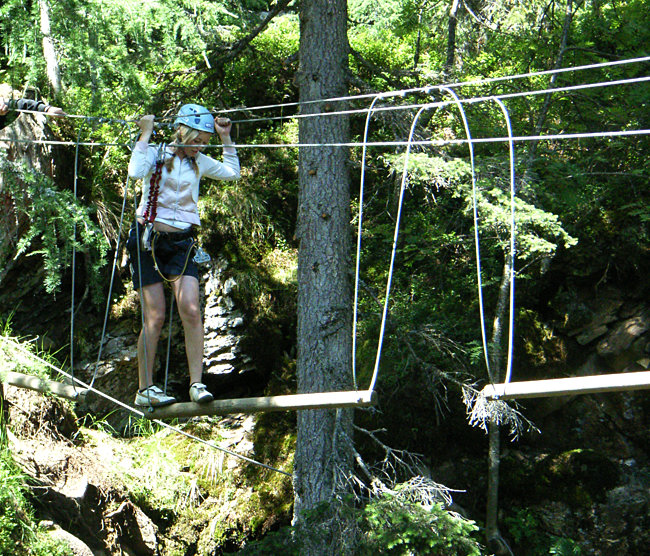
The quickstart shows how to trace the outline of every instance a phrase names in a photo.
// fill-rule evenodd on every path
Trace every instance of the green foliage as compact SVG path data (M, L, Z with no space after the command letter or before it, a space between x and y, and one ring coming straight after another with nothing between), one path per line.
M569 248L577 244L577 239L568 234L562 227L557 216L526 202L517 196L515 200L514 215L516 226L517 257L523 261L537 260L554 255L559 245L565 248ZM489 183L479 181L479 189L477 195L477 208L479 216L479 235L497 239L496 247L507 253L509 249L510 229L512 217L510 195L500 188L491 187ZM472 209L472 194L468 185L459 187L459 193L464 195L468 215Z
M0 509L0 554L8 554L14 549L16 541L20 539L22 530L27 528L27 519L20 504L24 501L23 488L24 490L23 478L13 463L9 458L7 453L4 449L0 461Z
M341 503L340 507L333 505L324 505L305 516L304 523L297 528L284 528L268 535L258 542L252 543L239 553L248 555L279 554L296 555L312 541L322 536L328 540L337 535L345 537L340 546L348 546L347 553L359 556L378 554L407 555L424 554L432 556L477 556L481 555L480 546L474 537L479 528L475 524L447 511L439 504L429 507L406 502L391 494L384 494L369 501L362 507ZM336 532L330 521L333 510L335 515Z
M406 67L416 69L425 74L436 73L442 48L444 27L447 13L447 6L431 0L388 0L379 3L371 0L354 0L348 3L351 22L349 35L352 48L359 52L366 60L382 68L389 68L394 72L403 74ZM353 68L365 77L367 70L353 59ZM366 77L381 87L382 80L374 81L372 76Z
M481 554L479 545L472 536L479 528L473 523L444 510L440 503L428 509L416 504L407 504L389 495L385 495L365 506L361 528L365 532L366 540L358 554L369 555L380 553L400 555L423 554L446 556L477 556Z
M570 538L556 536L545 532L537 511L529 509L515 509L511 516L504 519L509 534L515 542L515 549L531 556L557 555L566 556L581 556L583 552L578 543Z
M65 0L49 3L65 88L62 103L69 112L123 117L145 111L170 114L178 103L192 99L210 106L243 107L295 101L299 21L291 7L232 60L230 47L259 23L272 3L265 0L147 0L136 5L128 0ZM417 411L431 411L432 396L439 416L448 405L443 395L451 378L471 381L482 375L468 150L464 144L413 151L378 388L409 401L406 409L388 404L383 414L396 439L421 446L435 427L413 427ZM528 345L544 332L543 307L534 307L539 323L525 327L532 306L551 281L539 280L533 271L542 261L553 263L556 274L606 277L644 285L650 247L647 136L541 142L529 162L530 142L516 143L518 188L516 201L518 278L526 278L525 287L517 289L518 331L530 330L521 341L527 357L541 359L544 354ZM213 253L223 249L238 273L247 274L251 312L277 304L281 287L287 308L263 312L274 332L291 326L296 243L293 238L298 200L298 149L240 149L243 177L238 183L202 184L203 241ZM450 3L427 0L349 0L349 43L365 60L351 56L352 92L441 82L440 72L445 60ZM551 69L556 64L566 2L462 3L457 19L455 81ZM403 158L391 149L372 148L368 153L358 348L360 383L369 378L374 360L395 215L395 199ZM22 253L43 255L49 278L45 286L55 290L69 253L70 225L77 220L79 248L97 263L102 259L98 232L84 236L93 214L72 204L67 194L16 169L8 172L29 183L13 189L24 216L37 216L17 247ZM570 66L642 55L650 39L648 0L623 0L616 3L573 3L576 11L561 65ZM497 286L509 240L508 158L504 143L475 145L486 318L493 318ZM552 95L542 133L648 128L649 88L633 85ZM16 88L34 84L45 94L48 88L42 56L37 2L6 0L0 7L0 80L9 79ZM429 510L403 507L384 499L354 513L367 545L399 552L433 541L428 532ZM103 225L115 219L128 152L95 148L83 155L85 178ZM295 142L297 122L256 121L236 125L235 141L255 144ZM418 133L434 139L464 138L463 124L454 107L424 113ZM505 135L504 118L493 102L465 106L474 138ZM531 135L546 97L539 95L507 99L515 135ZM559 75L554 84L559 86L646 75L647 63ZM509 93L551 86L550 76L456 88L462 98ZM373 118L371 139L403 139L413 114L407 110ZM570 539L527 539L534 516L521 516L510 534L549 553L569 553L577 548ZM156 477L132 477L139 498L154 497L169 509L178 501L170 491L157 497L154 480L170 481L171 471ZM300 542L289 530L268 536L266 553L288 553L277 547ZM93 139L126 141L127 134L111 125L92 130ZM295 106L282 110L232 113L233 120L294 114ZM153 438L148 421L132 424L133 435ZM578 501L589 503L595 494L587 488L569 492ZM271 499L287 485L275 485L262 495ZM358 134L364 118L353 116L352 127ZM255 514L255 526L261 532L267 524ZM359 165L358 150L352 150L352 162Z
M251 48L247 54L235 60L226 68L224 81L228 84L229 96L232 100L222 99L228 105L249 107L296 101L298 92L293 80L297 64L291 60L298 51L299 39L299 30L298 17L290 12L275 18L264 33L257 36L251 44ZM251 124L242 124L239 130L245 137L257 135L258 130L268 131L269 122L258 121ZM237 119L257 118L263 113L243 111L236 114ZM287 115L293 112L296 108L288 108L287 111L272 111L274 116ZM269 116L270 112L265 112L263 116Z
M88 280L93 289L95 301L101 299L101 289L100 270L106 263L107 244L101 232L92 219L92 211L75 199L70 191L57 189L51 179L20 163L10 161L0 156L0 170L3 175L4 189L3 193L9 196L19 225L14 257L39 255L43 258L45 290L50 294L60 287L63 270L71 264L72 248L85 255ZM0 253L4 258L11 255L7 253Z
M198 65L205 67L206 53L228 40L241 23L245 10L239 7L241 13L234 13L225 2L213 2L206 0L171 0L160 2L148 0L137 6L127 0L67 0L59 2L49 1L52 36L56 46L68 102L84 114L128 109L136 110L156 91L178 98L176 79L188 79L186 68ZM2 23L0 28L12 81L21 88L24 82L47 90L40 36L40 19L38 3L10 0L1 7ZM195 76L199 69L195 67L189 72ZM160 78L164 68L165 78Z

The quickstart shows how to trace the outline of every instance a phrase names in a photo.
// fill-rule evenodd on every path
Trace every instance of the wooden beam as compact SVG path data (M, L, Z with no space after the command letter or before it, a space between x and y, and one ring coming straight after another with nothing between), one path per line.
M350 407L367 407L376 404L376 397L374 391L346 391L344 392L334 392L314 393L233 399L215 400L211 402L202 404L196 403L177 403L145 411L145 417L152 419L164 419L237 413L248 413L293 410L318 409L328 409Z
M56 381L43 379L32 375L24 374L11 371L0 373L0 378L3 382L17 387L29 389L43 393L50 393L67 399L76 400L88 391L84 388L76 387Z
M490 399L512 399L559 396L646 389L650 389L650 371L640 371L638 372L620 373L552 379L517 382L513 382L505 384L491 384L484 387L481 394Z

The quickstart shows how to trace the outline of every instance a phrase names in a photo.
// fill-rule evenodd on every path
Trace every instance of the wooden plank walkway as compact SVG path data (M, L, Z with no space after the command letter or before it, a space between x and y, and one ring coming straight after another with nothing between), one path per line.
M202 404L191 402L176 403L150 410L144 409L146 417L150 419L164 419L213 415L224 415L234 413L249 413L294 410L319 409L329 409L349 407L367 407L375 404L375 393L370 391L344 391L340 392L311 393L262 397L254 397L234 399L215 400L211 402Z
M516 382L504 384L490 384L484 387L481 394L490 399L516 399L573 395L606 392L633 391L632 390L650 389L650 371L637 371L639 372L618 373L598 375Z

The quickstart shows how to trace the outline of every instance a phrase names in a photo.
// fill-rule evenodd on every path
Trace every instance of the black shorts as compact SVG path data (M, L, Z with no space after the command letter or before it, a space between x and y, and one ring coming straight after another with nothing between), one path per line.
M140 240L144 232L144 225L138 224L137 236L135 225L131 228L126 246L129 254L133 285L134 289L138 290L140 286L140 276L142 285L146 286L156 283L163 282L163 277L167 279L173 276L185 275L194 277L198 279L199 274L197 265L193 262L194 242L191 231L183 232L159 232L155 231L152 233L151 250L145 251L138 249ZM138 262L141 266L138 271Z

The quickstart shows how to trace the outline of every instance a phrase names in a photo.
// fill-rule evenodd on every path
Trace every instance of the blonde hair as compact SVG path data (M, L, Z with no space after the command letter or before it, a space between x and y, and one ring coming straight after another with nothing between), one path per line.
M171 146L189 144L189 142L194 140L199 135L199 131L191 128L182 124L181 123L172 137L172 141ZM174 157L170 157L165 162L165 166L168 171L171 171ZM190 162L197 176L199 172L197 162L192 158Z

